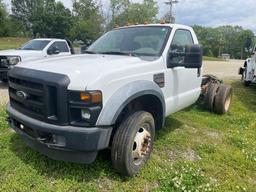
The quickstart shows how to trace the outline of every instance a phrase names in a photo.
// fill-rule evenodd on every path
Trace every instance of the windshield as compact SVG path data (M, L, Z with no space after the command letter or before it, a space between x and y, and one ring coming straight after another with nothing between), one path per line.
M45 40L31 40L20 48L22 50L34 50L39 51L44 49L50 42L51 41Z
M109 32L104 35L100 38L93 44L87 49L87 53L106 54L132 54L142 56L160 56L163 50L171 29L170 27L160 26L162 27L154 26L150 27L146 26L144 27L134 27L118 29Z

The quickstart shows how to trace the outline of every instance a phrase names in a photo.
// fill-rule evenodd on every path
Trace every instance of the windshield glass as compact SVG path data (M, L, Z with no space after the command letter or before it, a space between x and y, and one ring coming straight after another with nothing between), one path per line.
M50 42L51 41L45 40L31 40L20 48L22 50L35 50L39 51L44 49Z
M109 32L104 35L100 38L93 44L87 49L87 53L108 54L134 54L142 56L160 56L163 50L168 36L172 28L163 26L159 26L153 27L146 26L144 27L134 27L118 29Z

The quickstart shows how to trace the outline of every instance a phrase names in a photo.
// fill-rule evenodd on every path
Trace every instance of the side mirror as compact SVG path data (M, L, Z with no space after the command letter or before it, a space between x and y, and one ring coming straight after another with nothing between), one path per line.
M202 60L203 50L201 45L187 45L182 52L174 50L171 51L168 56L168 68L180 67L191 68L201 68L202 66Z
M47 50L47 54L50 55L56 55L60 53L60 50L56 47L55 46Z

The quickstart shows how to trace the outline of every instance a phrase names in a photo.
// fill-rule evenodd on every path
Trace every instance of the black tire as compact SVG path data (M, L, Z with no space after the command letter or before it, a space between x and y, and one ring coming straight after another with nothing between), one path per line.
M249 81L244 81L244 85L247 87L250 86L251 82Z
M227 113L230 107L232 99L232 87L228 85L220 85L220 86L217 93L215 97L214 108L214 112L218 114L223 114Z
M153 116L149 113L144 111L139 111L130 115L126 120L122 122L114 136L112 144L111 152L111 156L113 168L123 176L132 176L140 171L143 165L146 163L150 156L152 150L155 132L155 124ZM133 158L134 154L136 154L137 150L142 153L141 157L137 158ZM144 143L141 145L136 143L138 137Z
M205 96L205 103L206 107L209 111L213 111L214 109L214 100L220 85L221 84L214 83L210 83L208 89L208 90Z

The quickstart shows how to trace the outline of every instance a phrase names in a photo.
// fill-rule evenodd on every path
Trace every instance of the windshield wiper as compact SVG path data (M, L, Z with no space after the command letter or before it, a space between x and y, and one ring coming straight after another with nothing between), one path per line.
M98 54L96 52L90 51L86 51L82 53L93 54Z
M111 51L107 52L99 52L99 54L103 54L116 55L123 55L128 56L139 57L139 55L135 53L122 52L114 51Z
M109 51L107 52L99 52L99 54L103 54L116 55L129 55L129 53L122 52L114 51Z
M37 49L29 48L21 48L21 50L35 50Z

